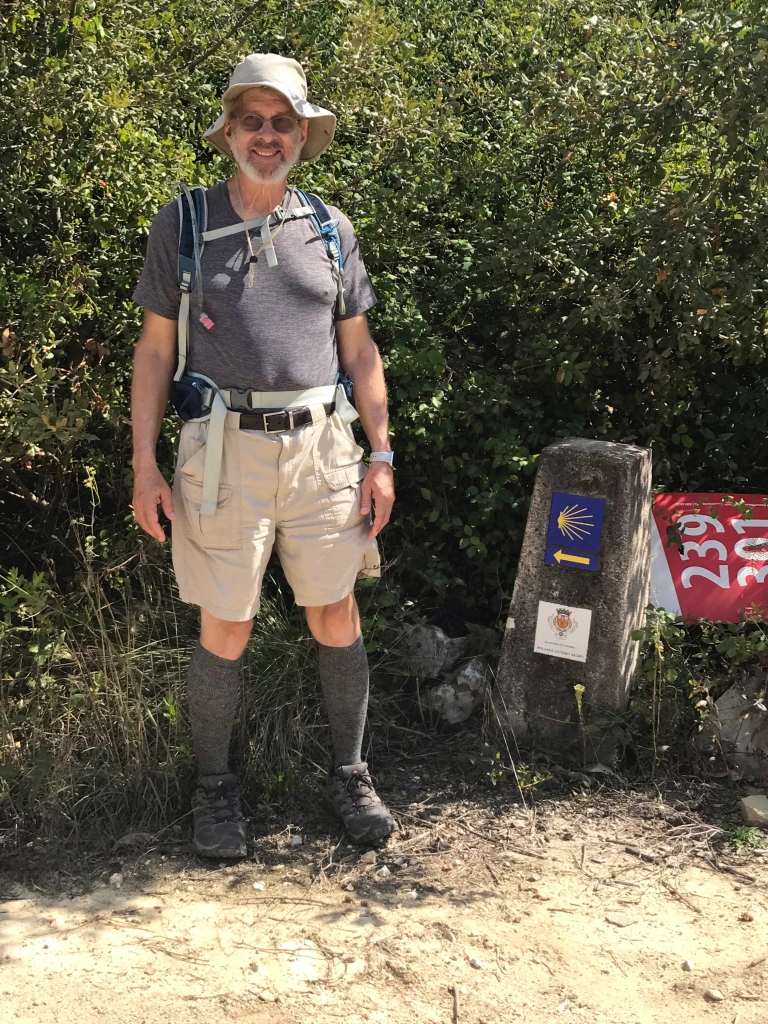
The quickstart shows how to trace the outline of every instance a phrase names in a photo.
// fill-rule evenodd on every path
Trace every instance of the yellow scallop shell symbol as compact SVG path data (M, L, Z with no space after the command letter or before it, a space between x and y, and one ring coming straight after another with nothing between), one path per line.
M586 508L581 508L576 504L564 507L557 517L557 526L561 533L570 540L581 540L590 535L594 526L592 514L587 512Z

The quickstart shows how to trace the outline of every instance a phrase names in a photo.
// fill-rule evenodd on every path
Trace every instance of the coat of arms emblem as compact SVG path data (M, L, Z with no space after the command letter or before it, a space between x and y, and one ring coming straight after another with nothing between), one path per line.
M549 617L548 622L551 628L556 635L562 638L577 630L577 624L573 617L572 609L558 607L553 614Z

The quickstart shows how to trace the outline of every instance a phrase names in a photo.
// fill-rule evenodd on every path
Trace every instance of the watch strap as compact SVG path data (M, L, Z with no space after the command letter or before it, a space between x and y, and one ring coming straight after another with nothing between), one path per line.
M394 467L394 452L371 452L369 458L369 462L384 462L389 464Z

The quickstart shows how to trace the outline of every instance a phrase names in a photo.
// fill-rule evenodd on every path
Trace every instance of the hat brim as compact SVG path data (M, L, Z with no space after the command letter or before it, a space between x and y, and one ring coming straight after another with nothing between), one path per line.
M336 118L333 113L308 101L290 94L282 84L270 82L255 83L235 85L227 89L222 98L223 111L212 126L204 133L203 138L216 149L234 161L234 157L225 136L224 128L227 114L238 95L252 88L268 88L279 92L288 102L296 113L308 123L307 139L300 153L300 160L307 161L315 159L330 145L335 132Z

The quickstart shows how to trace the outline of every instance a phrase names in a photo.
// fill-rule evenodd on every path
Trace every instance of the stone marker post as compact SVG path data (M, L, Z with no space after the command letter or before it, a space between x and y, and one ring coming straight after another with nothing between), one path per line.
M560 750L585 746L588 759L599 759L600 736L588 737L580 723L577 691L581 697L585 724L602 708L624 709L640 646L630 635L643 624L650 576L651 452L631 445L570 438L547 447L541 455L504 639L495 702L500 717L519 739L524 736Z

